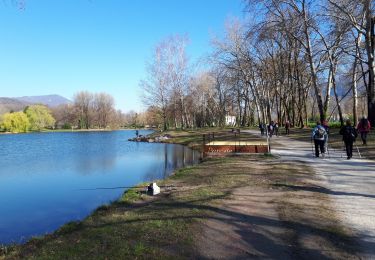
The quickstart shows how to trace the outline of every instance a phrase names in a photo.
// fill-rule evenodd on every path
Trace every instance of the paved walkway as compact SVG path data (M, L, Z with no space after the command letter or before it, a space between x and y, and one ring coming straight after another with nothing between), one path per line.
M279 137L273 137L270 142L271 144L271 153L281 156L284 160L297 161L301 161L307 163L313 167L316 173L326 181L325 187L317 188L316 192L328 194L332 199L339 216L342 220L344 225L348 226L356 233L363 252L362 258L367 259L375 259L375 161L363 159L360 159L357 151L353 151L353 159L347 160L345 155L341 151L330 149L329 154L325 159L321 158L315 158L311 144L306 142L297 141L284 136ZM248 132L254 134L259 135L259 131L253 131L249 130Z

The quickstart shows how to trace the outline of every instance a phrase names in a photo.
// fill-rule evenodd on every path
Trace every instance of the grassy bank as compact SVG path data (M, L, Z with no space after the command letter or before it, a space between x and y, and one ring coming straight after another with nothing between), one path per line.
M81 222L73 222L65 225L52 235L33 239L23 246L8 247L6 258L51 258L55 259L70 258L86 258L91 259L97 257L122 258L172 258L176 256L191 258L196 254L193 243L195 234L199 232L199 223L201 219L207 218L212 214L209 205L214 204L221 199L229 195L227 190L243 181L235 176L228 177L203 174L223 166L236 159L217 158L207 161L198 166L182 169L169 179L158 183L159 185L167 187L162 189L162 196L150 197L143 193L144 186L136 187L128 191L116 202L110 205L101 207L90 216ZM225 167L222 171L230 170Z
M144 184L129 190L117 201L109 205L100 207L91 215L81 222L74 222L66 224L53 234L30 240L26 245L3 247L0 253L0 258L9 259L31 258L42 259L154 259L197 258L202 256L196 242L202 235L204 222L210 219L215 219L216 214L224 214L236 216L236 212L229 212L224 206L226 201L236 199L233 192L244 189L257 190L259 194L274 194L267 206L271 207L276 212L282 226L287 230L285 239L299 251L302 247L300 237L311 232L321 243L330 245L328 252L342 252L339 254L351 254L350 232L341 227L330 207L330 202L324 193L311 194L302 192L304 187L316 187L317 181L309 168L301 164L290 164L268 155L252 155L250 156L231 156L219 158L208 158L198 165L178 170L173 176L157 183L163 188L160 196L150 197L144 193ZM212 132L212 128L202 131L178 131L168 133L173 136L171 142L198 146L202 144L202 133ZM252 224L252 218L244 215L240 220ZM306 208L304 202L313 200L313 207Z

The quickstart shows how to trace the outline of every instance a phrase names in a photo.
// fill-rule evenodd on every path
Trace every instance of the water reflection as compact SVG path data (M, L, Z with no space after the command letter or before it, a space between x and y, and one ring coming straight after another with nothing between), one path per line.
M193 152L187 147L180 145L174 145L162 144L164 147L164 153L159 154L157 158L165 163L156 168L154 167L150 168L147 172L146 177L146 181L151 182L158 179L163 179L171 175L176 169L191 165L197 162L199 158L199 154L197 152Z
M12 135L0 135L0 203L1 207L0 222L0 243L23 242L31 236L51 232L66 222L81 219L86 216L99 205L115 200L123 193L124 189L102 190L94 190L98 187L123 187L132 186L141 182L148 182L167 177L177 168L198 162L199 154L183 146L177 145L139 143L127 142L129 138L134 136L134 131L117 131L115 132L79 133L55 133Z

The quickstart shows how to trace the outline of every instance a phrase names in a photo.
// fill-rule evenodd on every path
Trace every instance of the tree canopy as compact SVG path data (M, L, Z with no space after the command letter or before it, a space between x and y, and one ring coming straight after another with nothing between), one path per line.
M27 132L30 126L30 123L26 114L21 111L20 112L8 113L7 113L2 116L2 121L0 125L3 130L8 132L17 133Z
M51 112L46 106L42 105L33 105L26 107L24 111L30 123L30 130L35 131L39 131L46 128L50 128L54 127L55 121L55 120L52 115Z

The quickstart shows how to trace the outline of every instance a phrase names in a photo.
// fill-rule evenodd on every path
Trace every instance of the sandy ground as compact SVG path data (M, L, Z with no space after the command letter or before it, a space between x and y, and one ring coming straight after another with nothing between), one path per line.
M201 253L201 258L210 259L246 259L250 258L273 259L290 259L289 244L282 238L282 234L287 233L286 229L279 220L278 212L270 205L275 197L276 193L270 193L264 194L263 190L256 191L248 188L234 191L231 199L224 202L222 206L224 212L205 222L203 236L199 242L199 250Z
M375 259L375 162L363 159L355 158L348 160L338 151L331 150L329 155L325 159L313 157L311 144L292 140L286 137L278 137L271 140L272 153L281 157L273 163L281 163L305 164L313 168L313 176L304 175L294 183L301 183L301 185L288 185L288 179L283 185L266 190L262 187L248 187L234 190L231 197L223 202L220 206L222 213L204 222L203 234L197 241L199 256L204 259ZM248 131L257 135L258 131Z

